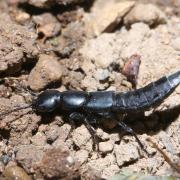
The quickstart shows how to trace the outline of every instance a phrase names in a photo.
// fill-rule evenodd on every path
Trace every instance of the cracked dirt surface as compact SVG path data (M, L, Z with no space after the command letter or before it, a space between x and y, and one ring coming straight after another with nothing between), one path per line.
M0 111L4 112L32 101L33 96L22 87L30 87L33 92L38 93L46 89L58 89L59 91L72 90L92 91L111 90L122 92L133 90L133 86L123 74L123 68L130 57L137 54L141 61L137 82L137 88L143 87L149 83L158 79L163 76L180 70L180 18L177 10L180 6L180 1L166 1L167 3L160 1L140 1L136 2L130 1L121 2L116 0L106 1L102 0L88 1L77 0L55 1L33 1L9 0L0 2L0 23ZM180 177L180 175L146 139L150 137L166 152L173 162L179 163L180 145L180 100L180 86L157 108L135 115L128 114L125 121L135 131L147 150L153 156L149 157L141 150L133 136L126 135L121 138L122 130L118 128L112 119L104 120L94 125L98 135L101 139L98 152L94 149L92 137L83 123L78 122L70 137L68 135L71 128L68 118L55 113L46 115L37 114L29 108L11 113L1 117L0 126L0 171L5 178L37 179L93 179L108 178L123 171L139 172L154 175L170 175Z

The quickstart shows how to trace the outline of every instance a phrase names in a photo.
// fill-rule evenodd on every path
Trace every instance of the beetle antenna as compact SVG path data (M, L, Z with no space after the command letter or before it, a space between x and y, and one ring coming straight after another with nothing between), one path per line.
M7 78L0 78L0 83L4 82L6 85L7 86L12 88L16 91L20 93L28 93L34 97L37 97L38 95L39 94L30 89L30 87L25 85L21 83L16 84L16 83L13 82L13 80L18 80L18 78L13 77L9 77Z
M0 117L10 114L10 113L24 109L26 109L32 107L32 104L28 104L28 105L19 106L7 111L0 113Z
M37 97L38 93L37 93L33 91L28 87L25 86L21 84L19 84L17 88L17 85L15 88L20 92L29 93L31 96L36 97Z

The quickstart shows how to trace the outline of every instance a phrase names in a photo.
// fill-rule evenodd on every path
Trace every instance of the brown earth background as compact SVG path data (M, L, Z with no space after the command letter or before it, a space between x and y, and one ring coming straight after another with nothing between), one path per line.
M94 91L111 90L125 92L133 89L133 85L122 72L125 64L132 55L140 55L141 62L137 82L137 88L143 87L149 83L158 79L163 76L180 70L180 0L143 0L133 1L111 0L43 0L0 0L0 111L4 112L18 106L30 103L32 99L31 94L25 91L23 87L28 87L34 92L38 93L46 89ZM112 118L94 125L101 142L99 144L99 154L93 147L93 142L90 134L83 123L78 123L71 136L67 139L71 127L67 119L58 114L40 116L28 109L16 111L0 118L0 168L1 178L11 179L16 178L27 180L32 179L94 179L107 178L124 171L164 176L170 175L180 177L178 170L173 168L157 150L146 139L150 136L175 164L180 163L180 87L178 87L171 96L166 99L159 107L135 116L129 114L126 120L128 125L133 128L149 153L153 156L149 158L140 148L134 138L129 135L122 136L122 130L115 126Z

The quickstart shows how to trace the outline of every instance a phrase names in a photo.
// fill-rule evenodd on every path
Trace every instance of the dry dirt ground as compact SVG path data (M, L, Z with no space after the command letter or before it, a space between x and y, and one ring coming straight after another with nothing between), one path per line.
M1 113L32 102L33 96L24 87L29 87L32 91L38 93L46 89L95 91L110 90L125 92L133 89L132 84L122 72L125 64L132 55L139 56L141 61L137 81L137 89L163 76L180 70L180 0L125 1L115 0L106 1L102 0L36 0L0 0L0 7L0 96L0 107ZM112 119L104 120L93 125L101 139L99 143L99 152L93 147L92 137L82 122L77 124L70 137L67 137L71 127L66 117L62 117L60 113L42 115L32 112L30 108L0 116L0 168L1 178L12 179L18 178L26 180L33 179L92 179L109 178L122 171L139 172L154 175L171 175L180 177L178 163L180 163L180 87L178 87L171 96L166 99L160 106L147 112L135 115L128 114L125 120L128 125L133 128L151 156L150 158L144 153L132 136L128 135L121 137L123 133L116 125ZM170 165L163 155L146 140L149 136L168 156L172 161L174 165Z

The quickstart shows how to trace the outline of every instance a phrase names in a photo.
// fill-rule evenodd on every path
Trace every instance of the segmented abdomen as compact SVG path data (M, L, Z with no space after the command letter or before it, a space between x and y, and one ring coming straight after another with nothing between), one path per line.
M152 83L151 83L143 88L141 88L137 90L124 93L117 93L115 96L115 101L113 106L113 110L116 111L125 112L142 111L147 109L153 106L162 102L165 98L169 96L180 83L180 71L177 72L167 77L166 76Z

